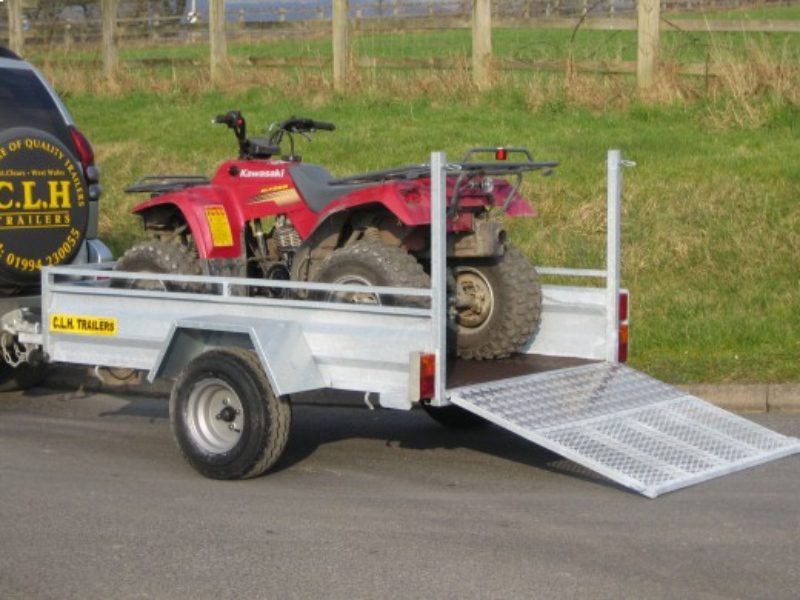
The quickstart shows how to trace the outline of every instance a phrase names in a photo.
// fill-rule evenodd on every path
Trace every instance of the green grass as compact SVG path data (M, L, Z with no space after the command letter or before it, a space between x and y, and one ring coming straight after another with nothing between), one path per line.
M473 95L467 102L421 96L407 101L378 96L313 98L256 88L242 93L157 94L139 92L118 96L72 95L67 103L95 145L104 176L103 233L119 253L141 234L135 219L127 213L136 200L120 190L141 175L156 173L211 173L216 164L236 151L229 131L209 125L210 116L234 106L244 110L254 131L271 121L294 113L336 122L336 133L319 135L302 149L307 161L324 164L338 175L427 159L429 151L443 149L455 158L474 144L517 144L531 147L538 157L563 161L554 178L532 178L526 183L525 193L540 210L539 219L509 222L512 238L539 265L602 267L604 244L605 152L610 147L620 148L639 165L625 172L624 283L632 292L632 365L673 382L800 380L800 206L797 201L800 194L800 109L778 108L763 125L755 128L721 127L708 119L708 105L658 107L635 104L629 109L597 113L563 103L532 111L526 107L522 93Z

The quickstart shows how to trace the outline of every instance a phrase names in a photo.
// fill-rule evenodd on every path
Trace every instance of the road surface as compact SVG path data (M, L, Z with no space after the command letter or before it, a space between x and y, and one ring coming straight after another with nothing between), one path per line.
M182 461L172 443L165 399L42 390L0 397L0 596L4 598L642 598L797 598L800 587L800 457L794 456L650 500L627 491L495 427L461 433L443 429L418 410L409 413L312 406L295 406L290 444L275 473L247 482L218 482L201 478ZM749 417L783 433L800 437L800 414L767 414Z

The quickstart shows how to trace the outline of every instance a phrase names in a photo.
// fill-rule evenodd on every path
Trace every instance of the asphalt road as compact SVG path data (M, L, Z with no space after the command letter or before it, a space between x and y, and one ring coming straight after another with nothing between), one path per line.
M180 458L171 441L165 400L36 390L25 395L0 397L0 594L1 598L712 598L797 598L800 587L800 457L795 456L650 500L609 484L564 460L496 428L461 433L442 429L424 414L308 406L295 407L291 443L276 472L249 482L215 482L198 477ZM767 414L749 417L786 434L800 436L800 414Z

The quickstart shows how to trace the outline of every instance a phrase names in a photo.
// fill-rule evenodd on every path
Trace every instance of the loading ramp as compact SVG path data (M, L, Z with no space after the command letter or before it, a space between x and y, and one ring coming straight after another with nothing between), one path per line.
M678 489L799 452L800 440L776 433L624 365L602 362L449 389L448 394L451 402L531 441L650 498Z

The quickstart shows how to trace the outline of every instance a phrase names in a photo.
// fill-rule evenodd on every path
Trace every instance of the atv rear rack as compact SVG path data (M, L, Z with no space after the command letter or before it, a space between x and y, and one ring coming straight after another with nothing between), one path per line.
M558 161L526 161L512 162L498 161L474 162L466 161L449 163L445 168L449 174L472 177L479 176L487 176L494 177L508 175L521 175L526 171L543 170L549 175L549 170L559 165ZM394 180L412 180L426 178L430 176L431 165L427 163L408 165L382 170L363 173L345 177L330 179L329 185L348 185L366 183L377 183Z

